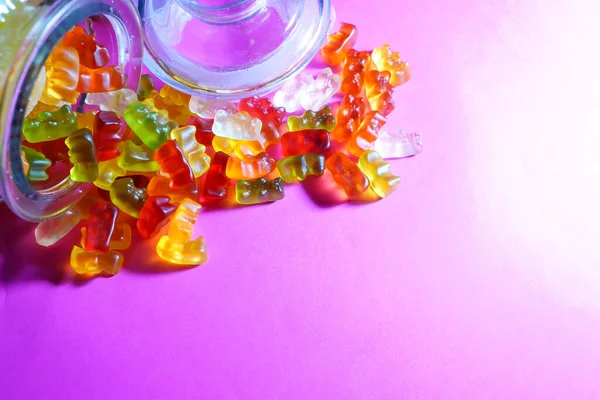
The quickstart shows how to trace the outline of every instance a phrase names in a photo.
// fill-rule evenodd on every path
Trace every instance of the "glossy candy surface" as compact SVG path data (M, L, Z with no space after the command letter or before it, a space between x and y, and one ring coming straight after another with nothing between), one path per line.
M308 110L301 116L293 116L288 117L287 124L290 131L298 131L310 129L323 129L330 131L334 129L336 122L330 106L326 106L317 111Z
M248 181L241 180L236 183L236 199L237 203L247 205L264 203L282 200L284 197L283 181L280 177L270 181L260 177L258 180Z
M266 176L275 168L275 160L267 153L263 152L255 156L248 155L241 159L230 157L227 163L226 174L230 179L241 180L252 180Z
M363 153L360 157L358 163L359 168L367 177L373 190L379 197L384 198L386 197L394 191L401 181L400 177L396 176L391 173L391 164L383 160L383 157L375 151L371 150Z
M99 172L95 146L92 134L89 129L84 128L75 131L66 139L66 143L69 149L69 159L73 166L70 171L70 176L73 181L80 182L94 182L98 177Z
M299 131L289 132L283 135L282 140L282 147L283 155L287 157L301 154L318 153L325 153L331 148L330 135L326 130L303 130Z
M338 152L326 160L325 166L331 173L337 184L345 191L349 198L356 197L367 189L369 185L369 182L367 178L356 164L349 159L347 155L341 152Z
M321 154L313 154L305 154L283 158L277 162L277 167L280 175L283 180L288 183L299 181L304 181L309 175L320 176L324 173L325 167L325 156Z

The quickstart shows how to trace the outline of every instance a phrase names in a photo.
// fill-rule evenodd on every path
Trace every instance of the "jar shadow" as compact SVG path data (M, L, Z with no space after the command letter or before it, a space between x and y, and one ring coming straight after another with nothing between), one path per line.
M72 245L77 239L79 231L74 230L61 241L52 247L52 256L48 257L48 249L38 245L35 240L34 235L36 224L27 222L17 217L4 205L0 205L0 221L2 221L2 228L0 232L0 284L6 285L34 281L45 281L55 284L60 284L64 282L66 277L66 270Z

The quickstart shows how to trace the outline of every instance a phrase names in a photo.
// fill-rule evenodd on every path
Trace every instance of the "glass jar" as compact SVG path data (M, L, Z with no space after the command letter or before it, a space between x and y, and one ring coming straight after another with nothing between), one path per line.
M0 196L17 216L29 221L36 222L51 218L61 213L77 202L86 192L90 184L73 183L68 177L50 188L36 189L26 180L21 157L22 127L28 102L36 81L49 54L67 32L76 25L83 23L90 29L102 33L103 44L109 49L112 58L127 77L127 87L136 91L139 83L143 52L143 43L140 19L132 0L0 0ZM80 99L77 107L82 108L84 99Z
M233 100L267 93L272 91L306 67L326 40L333 16L330 0L138 0L138 6L142 19L146 51L144 58L145 65L159 78L170 85L189 94Z

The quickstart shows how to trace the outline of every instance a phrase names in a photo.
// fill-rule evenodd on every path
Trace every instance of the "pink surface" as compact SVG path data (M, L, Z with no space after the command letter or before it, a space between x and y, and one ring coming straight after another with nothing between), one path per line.
M600 228L598 168L600 105L598 5L590 0L485 1L465 0L352 2L337 2L338 19L356 23L362 32L358 47L370 48L389 40L414 66L414 80L397 91L397 108L388 127L422 131L425 138L425 152L416 158L394 162L394 169L404 177L400 189L389 199L372 204L348 204L335 207L317 207L300 185L289 189L284 201L272 205L203 213L198 229L208 240L210 264L190 271L155 273L138 250L139 261L113 279L96 279L86 284L58 283L53 267L62 264L70 249L38 250L33 245L32 226L20 223L0 207L0 398L9 399L573 399L600 399Z

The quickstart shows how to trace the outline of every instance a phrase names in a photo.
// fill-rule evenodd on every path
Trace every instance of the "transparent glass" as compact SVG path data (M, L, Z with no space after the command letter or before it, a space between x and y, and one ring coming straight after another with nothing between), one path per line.
M233 100L270 92L302 70L312 59L326 39L331 20L331 0L139 0L138 6L142 19L146 51L144 62L155 75L170 85L190 94Z
M22 126L26 107L35 82L49 54L67 31L83 21L89 28L102 33L102 42L111 52L112 60L115 60L127 77L127 87L136 91L139 82L143 52L143 46L140 20L133 2L128 0L0 0L0 196L16 215L26 220L37 222L54 217L67 209L84 195L90 184L75 183L66 178L50 187L32 187L25 177L21 159ZM80 109L85 99L81 98L79 104Z

